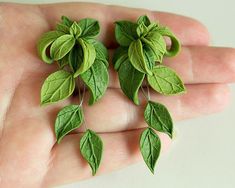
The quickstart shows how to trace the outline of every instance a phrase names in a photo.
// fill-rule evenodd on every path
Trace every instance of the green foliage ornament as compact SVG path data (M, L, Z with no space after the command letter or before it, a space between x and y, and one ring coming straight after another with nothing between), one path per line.
M62 15L61 20L57 25L56 30L45 33L42 36L39 40L37 45L38 53L43 62L50 64L57 63L59 70L48 76L44 82L41 89L41 105L46 105L64 100L68 98L78 89L80 103L77 105L69 105L60 110L55 121L55 133L58 145L64 137L72 131L80 127L84 123L83 102L86 87L90 90L90 96L89 105L92 105L100 99L104 94L107 88L109 80L108 67L108 52L105 46L94 38L100 33L100 27L97 20L89 18L82 19L77 22L70 19ZM92 170L92 174L95 175L100 164L103 151L103 144L101 139L94 131L87 129L80 141L80 150L83 157L89 164Z
M168 67L163 65L164 56L171 57L177 55L180 50L180 42L174 34L169 28L161 26L159 23L151 22L149 18L145 15L138 18L137 22L132 22L124 20L115 22L115 36L119 46L114 53L113 60L112 60L114 68L118 73L120 86L125 95L137 105L140 104L138 95L140 87L147 101L144 113L144 119L148 126L143 132L140 137L140 150L146 164L152 173L154 173L154 168L160 153L161 145L160 139L155 131L166 133L171 139L173 132L173 122L170 114L164 105L153 101L150 98L149 86L158 93L164 95L174 95L186 92L185 86L180 78L175 71ZM171 42L170 48L168 48L164 37L169 37ZM146 87L147 93L145 90Z

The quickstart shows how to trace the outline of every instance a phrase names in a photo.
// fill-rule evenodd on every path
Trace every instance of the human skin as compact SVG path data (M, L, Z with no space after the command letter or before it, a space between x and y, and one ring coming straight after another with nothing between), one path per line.
M0 187L9 188L15 187L24 188L50 187L80 180L91 177L91 171L79 152L79 144L82 128L65 137L62 142L58 145L53 131L54 121L59 110L66 105L78 102L76 96L58 103L44 107L40 107L40 89L45 78L57 68L53 65L44 64L39 58L36 49L36 43L42 34L54 28L61 16L65 15L75 20L86 17L93 17L99 21L101 26L101 33L99 38L109 49L111 56L113 49L117 46L114 36L114 21L122 19L135 20L141 15L146 14L153 20L159 20L161 24L170 27L182 43L182 49L178 57L164 59L166 64L176 70L185 82L187 90L186 94L177 96L165 97L150 91L152 100L156 100L166 105L176 121L222 111L229 102L230 93L227 84L235 81L235 50L231 48L209 47L209 35L207 29L197 21L190 18L168 13L156 12L140 9L133 9L115 6L81 3L74 3L43 5L25 5L1 3L0 8L0 58L0 165ZM109 69L110 84L104 97L91 108L86 105L89 95L86 95L84 109L87 127L99 133L104 143L104 152L102 161L97 175L110 172L127 166L141 160L139 149L139 136L145 124L143 118L143 109L146 102L141 94L141 106L136 106L123 95L119 86L117 75L111 65ZM162 152L167 150L171 142L167 135L158 133L163 143Z

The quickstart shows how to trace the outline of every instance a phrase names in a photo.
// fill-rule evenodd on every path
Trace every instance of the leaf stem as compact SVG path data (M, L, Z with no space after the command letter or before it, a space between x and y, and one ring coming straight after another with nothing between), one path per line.
M146 93L143 87L144 86L141 86L141 90L143 94L147 101L149 101L150 100L148 96L147 94L146 96Z

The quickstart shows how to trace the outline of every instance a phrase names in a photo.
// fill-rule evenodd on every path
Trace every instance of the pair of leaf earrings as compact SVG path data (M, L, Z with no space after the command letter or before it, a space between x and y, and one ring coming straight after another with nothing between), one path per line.
M105 46L95 38L99 34L100 28L97 20L88 18L82 19L77 22L73 21L62 15L61 22L57 24L56 30L44 33L40 39L37 46L40 57L47 64L57 63L59 70L48 76L42 86L41 91L41 104L44 105L54 103L66 99L76 91L78 94L78 104L68 105L61 109L58 114L55 121L55 133L58 144L69 133L84 124L86 130L80 141L80 151L82 156L89 164L92 170L92 174L95 175L99 167L101 161L103 150L103 144L101 138L93 131L87 128L84 119L83 106L85 91L88 87L90 94L89 105L92 105L100 99L104 94L107 88L109 80L108 68L109 64L109 59L108 52ZM119 21L115 22L115 37L120 46L116 50L112 61L115 69L118 73L119 80L121 88L125 95L137 105L139 105L138 94L140 87L147 101L147 103L144 113L144 117L148 126L142 133L140 137L140 148L144 161L152 172L154 172L154 167L160 153L161 145L160 139L154 130L165 133L172 137L173 125L171 117L166 107L162 104L151 101L150 97L149 86L154 90L164 95L169 95L181 93L185 91L184 85L179 77L172 69L162 65L163 57L176 55L180 49L180 44L178 40L168 28L160 26L158 23L151 22L147 16L140 16L136 23L128 21ZM171 47L167 48L164 36L171 38Z

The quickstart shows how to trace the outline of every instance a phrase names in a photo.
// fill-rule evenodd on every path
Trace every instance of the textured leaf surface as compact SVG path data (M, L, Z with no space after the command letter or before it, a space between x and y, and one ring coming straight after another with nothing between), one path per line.
M152 173L154 173L154 171L155 165L160 153L161 147L161 143L159 138L157 134L150 128L146 128L141 135L140 140L140 147L141 153L145 162Z
M149 101L145 109L144 115L145 119L145 120L149 126L158 131L166 133L172 138L173 124L170 114L165 106L159 103L153 102L154 101Z
M139 71L146 74L152 75L152 71L149 68L145 60L143 49L142 43L140 39L137 40L132 42L129 47L128 52L129 59L134 68L135 68Z
M74 77L76 77L81 74L88 70L92 65L93 64L96 57L96 52L94 46L92 44L85 40L80 38L77 39L82 48L83 52L83 61L81 65L78 70L74 73Z
M81 19L78 23L79 27L81 28L82 32L81 36L84 37L88 37L88 38L97 36L99 34L100 30L99 22L97 20L89 18L84 18L86 19Z
M41 89L41 104L47 104L56 102L64 99L70 96L73 92L75 88L75 82L72 74L66 71L62 70L61 70L49 75L43 84L42 88Z
M66 34L64 35L63 35L55 40L52 45L50 49L50 54L52 58L52 59L57 60L62 59L65 55L69 53L69 52L73 47L75 44L75 39L72 35Z
M80 149L81 153L84 158L89 164L92 170L92 174L95 175L98 169L100 164L103 151L103 144L101 138L94 132L88 129L83 136L80 141Z
M115 36L118 43L122 46L128 46L130 45L132 41L136 40L138 37L136 32L137 24L129 21L118 21L116 22L115 23Z
M53 59L47 55L46 51L49 46L58 38L63 35L63 33L58 31L49 31L51 32L44 33L38 42L37 46L38 52L40 56L40 57L44 62L49 64L53 63Z
M122 62L118 71L119 80L121 88L125 95L130 99L137 105L139 104L138 92L140 87L141 86L144 79L145 75L134 68L128 59L127 59L123 62Z
M101 60L96 59L94 63L85 73L81 74L81 78L88 87L90 91L90 95L89 104L91 105L93 104L103 96L106 90L108 85L109 77L107 68Z
M77 105L71 105L64 107L58 114L55 123L55 131L58 144L63 138L65 136L70 132L80 127L83 121L83 113L81 107Z
M157 66L155 66L153 70L153 75L147 75L147 78L148 82L153 89L162 94L166 95L170 95L177 94L185 92L185 87L182 81L178 75L171 69L165 66L159 65Z

